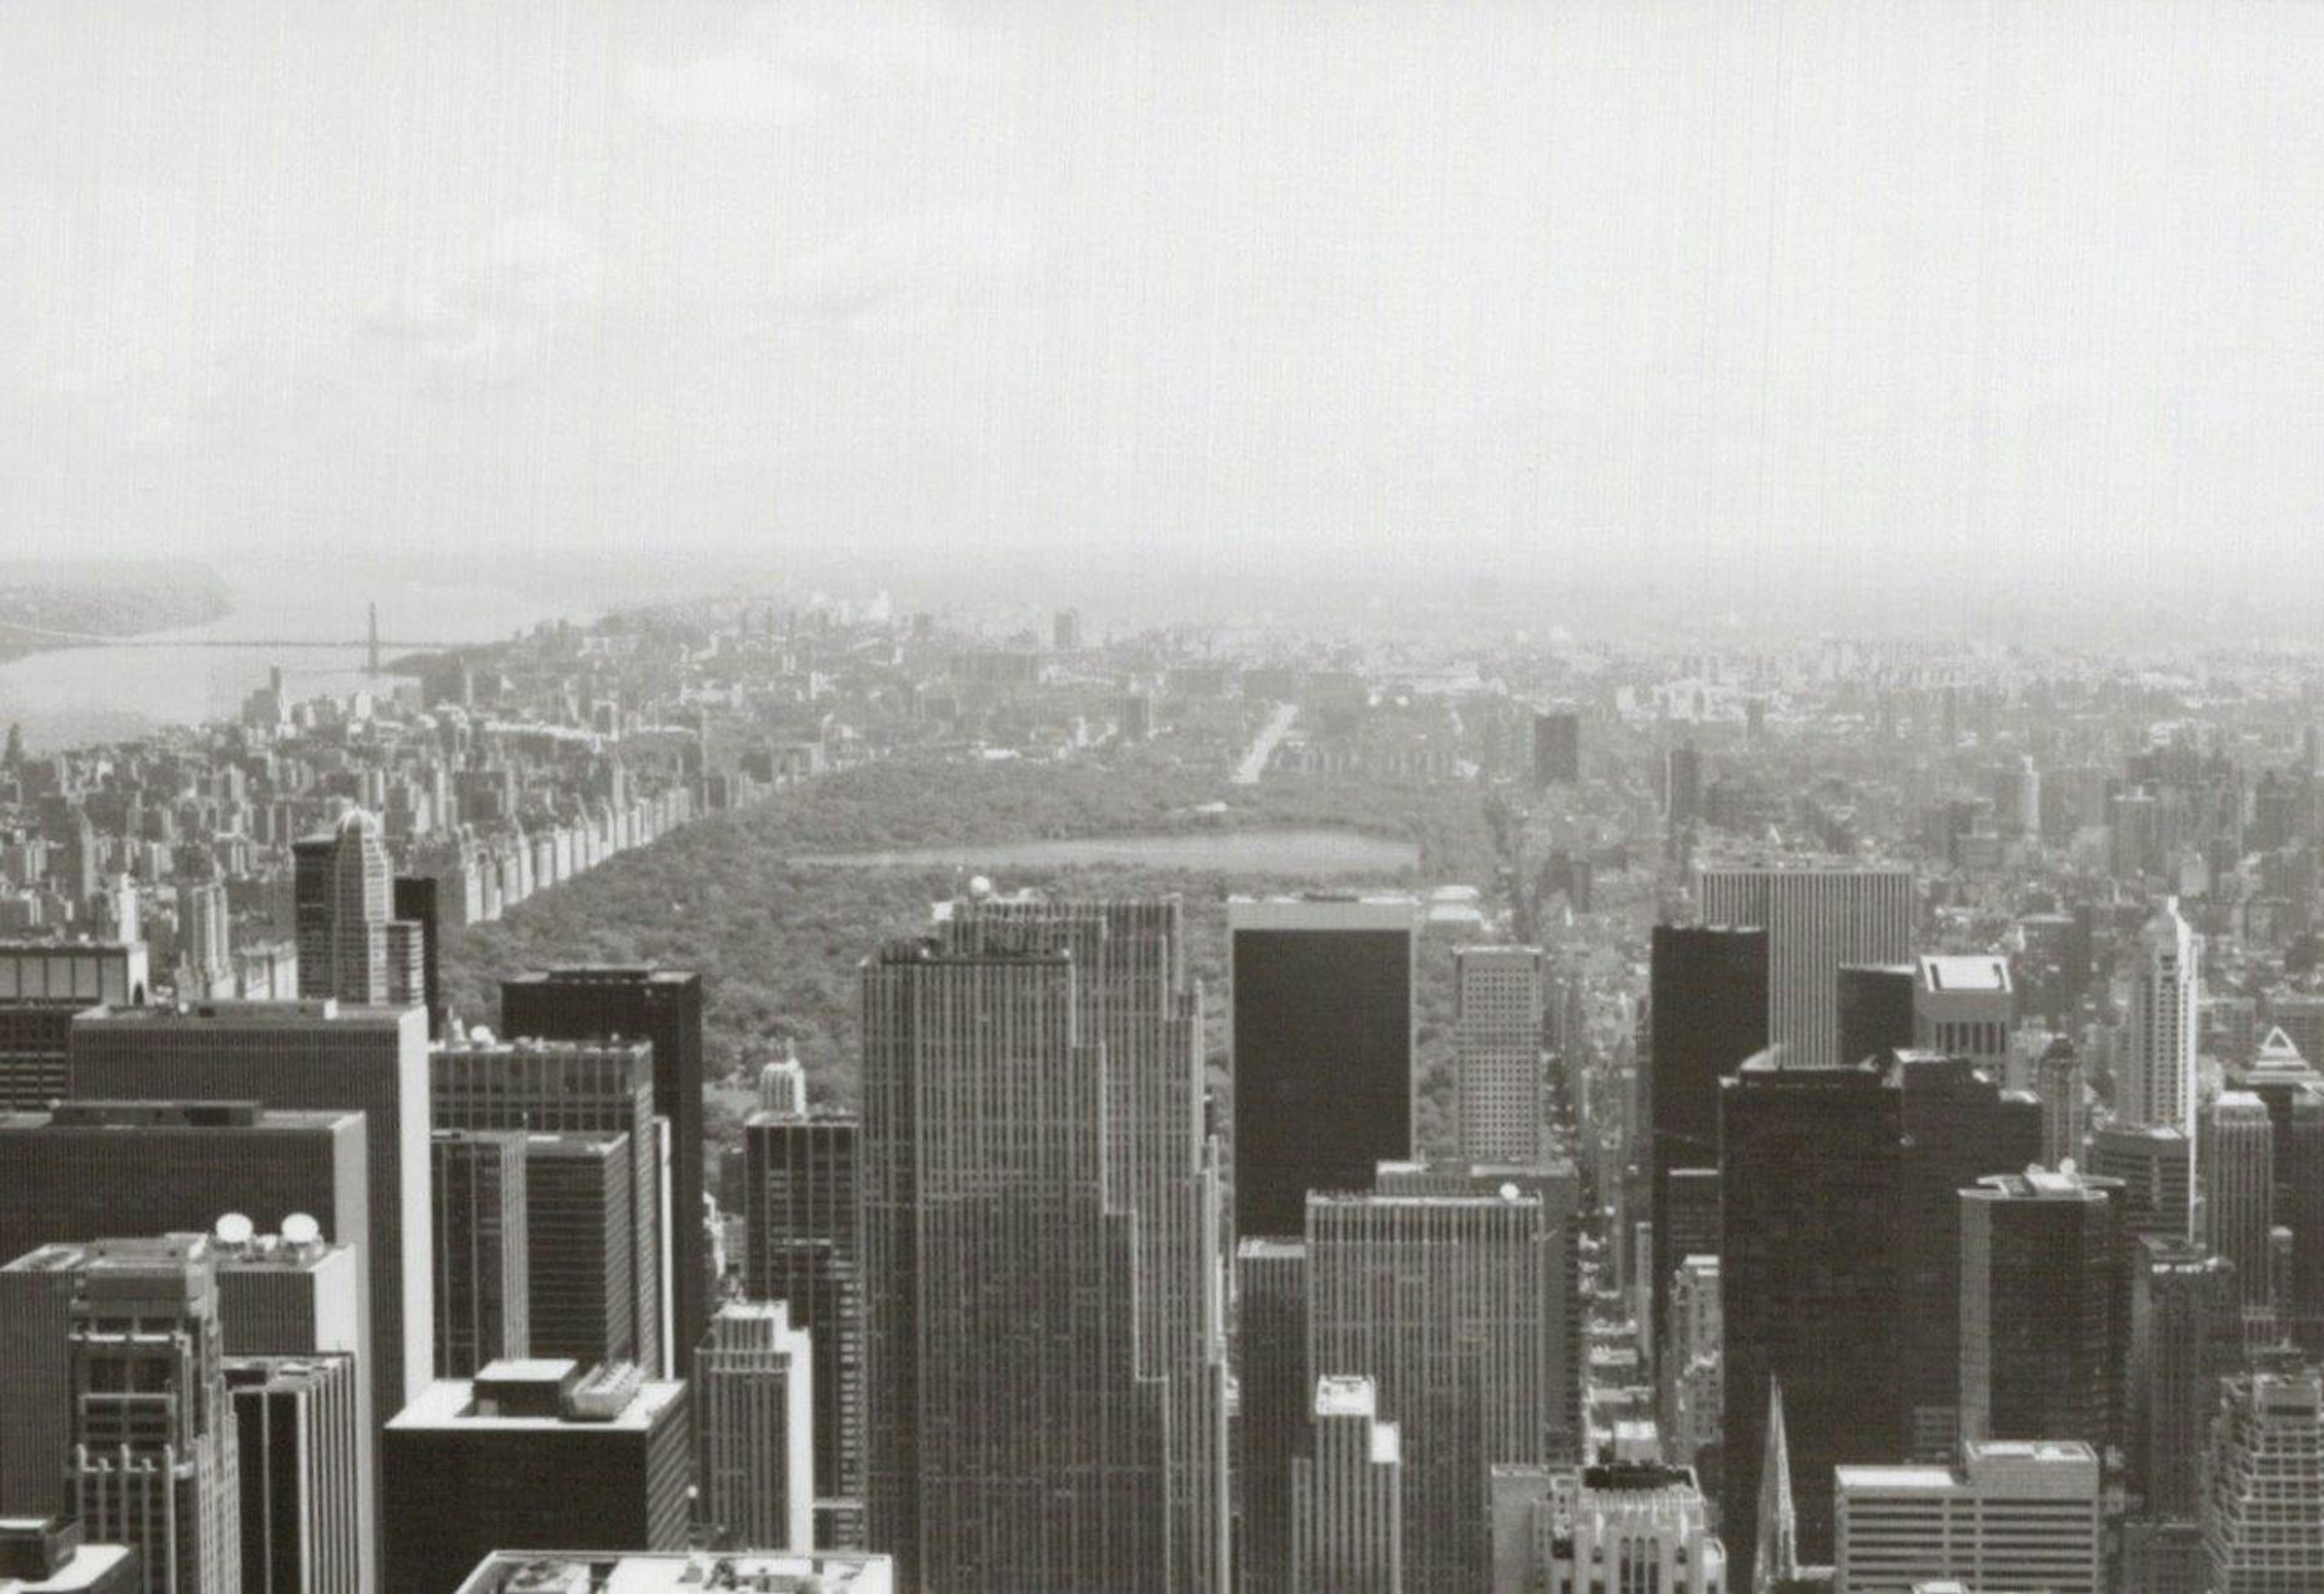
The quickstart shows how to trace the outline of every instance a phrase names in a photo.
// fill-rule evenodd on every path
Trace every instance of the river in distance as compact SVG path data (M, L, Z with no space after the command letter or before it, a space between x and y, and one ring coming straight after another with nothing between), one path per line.
M286 688L296 697L346 696L365 689L384 693L399 677L372 677L364 668L369 604L377 603L383 656L392 660L402 643L479 643L503 640L556 615L539 594L490 584L358 579L339 583L320 579L290 582L232 578L235 607L227 616L204 624L148 634L135 640L229 645L60 648L0 662L0 722L22 723L28 744L38 750L133 735L159 723L191 724L237 717L247 694L266 684L272 668L284 670ZM344 642L346 646L287 648L264 645L283 640Z

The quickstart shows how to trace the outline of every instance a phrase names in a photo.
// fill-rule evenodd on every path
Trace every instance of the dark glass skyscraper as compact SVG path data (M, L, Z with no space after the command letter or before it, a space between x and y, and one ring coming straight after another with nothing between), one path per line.
M1965 1439L2078 1439L2101 1449L2115 1442L2127 1336L2120 1186L2101 1177L2035 1170L1985 1179L1961 1192L1960 1425Z
M1912 1455L1924 1461L1948 1463L1956 1458L1959 1422L1960 1191L1986 1175L2016 1172L2038 1161L2042 1138L2041 1106L2032 1097L2006 1094L1966 1058L1908 1051L1895 1055L1890 1079L1899 1086L1903 1131L1897 1251L1904 1276L1904 1317L1900 1331L1901 1372L1909 1388Z
M1901 1093L1874 1068L1783 1068L1761 1058L1721 1087L1720 1169L1722 1193L1721 1296L1725 1347L1722 1524L1730 1568L1743 1587L1754 1563L1767 1398L1771 1379L1780 1379L1794 1482L1799 1559L1829 1564L1833 1553L1833 1468L1840 1464L1891 1462L1907 1448L1897 1330L1904 1277L1895 1248L1895 1214L1903 1184L1900 1151Z
M1412 1142L1415 904L1406 898L1232 900L1229 905L1236 1230L1242 1235L1296 1236L1302 1233L1308 1193L1369 1190L1377 1163L1408 1159Z
M1914 1045L1915 972L1913 964L1842 964L1837 972L1838 1030L1837 1061L1853 1064L1870 1059L1885 1060L1887 1053Z
M680 971L586 966L529 974L503 982L502 1028L505 1036L563 1040L643 1039L652 1043L653 1110L669 1124L669 1262L673 1360L683 1374L683 1359L706 1331L710 1310L704 1208L703 1044L704 990L699 975Z
M1763 929L1661 926L1653 930L1649 994L1652 1221L1654 1225L1653 1341L1659 1347L1666 1326L1671 1275L1692 1248L1698 1252L1716 1238L1681 1232L1674 1221L1670 1175L1676 1169L1715 1169L1719 1164L1720 1083L1768 1046L1768 937Z

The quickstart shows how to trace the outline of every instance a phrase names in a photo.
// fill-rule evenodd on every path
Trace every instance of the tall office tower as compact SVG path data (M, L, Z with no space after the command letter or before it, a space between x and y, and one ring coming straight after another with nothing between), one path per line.
M1664 1372L1661 1387L1663 1424L1667 1452L1680 1465L1692 1467L1702 1451L1720 1442L1723 1385L1720 1266L1716 1256L1686 1257L1673 1273L1670 1322L1659 1360Z
M1415 932L1416 908L1408 898L1368 899L1231 899L1228 905L1234 1109L1235 1228L1240 1234L1287 1237L1302 1233L1307 1193L1368 1189L1376 1163L1408 1158L1412 1150Z
M713 1291L708 1274L703 1163L703 986L698 974L679 971L608 967L568 967L505 981L502 988L503 1034L554 1040L644 1039L651 1044L653 1111L669 1124L669 1244L666 1248L670 1331L663 1337L678 1356L696 1343L707 1324Z
M2043 1147L2040 1161L2045 1166L2057 1166L2069 1159L2081 1160L2088 1127L2080 1061L2071 1041L2061 1036L2051 1043L2036 1064L2034 1087L2042 1109Z
M2324 1371L2288 1359L2225 1380L2219 1407L2212 1425L2203 1480L2203 1525L2210 1594L2281 1594L2324 1588Z
M803 1552L814 1549L813 1373L809 1335L792 1325L780 1302L729 1301L713 1317L710 1331L696 1353L691 1391L697 1444L698 1515L715 1545L724 1548L785 1549Z
M617 1365L585 1370L567 1359L492 1363L473 1380L439 1380L387 1424L383 1447L384 1588L407 1594L441 1594L459 1588L480 1561L500 1547L549 1546L573 1550L682 1550L687 1544L693 1437L683 1382L645 1380L634 1367Z
M189 1000L208 1000L230 990L233 969L229 904L226 886L219 880L186 880L178 885L180 984L180 997Z
M525 1150L528 1337L533 1357L573 1359L586 1366L606 1361L633 1361L638 1340L630 1138L622 1134L537 1134L527 1137Z
M1455 949L1454 1059L1458 1147L1462 1158L1528 1164L1539 1158L1543 1141L1542 954L1536 946L1462 946Z
M390 863L377 817L356 808L344 815L331 832L302 839L293 844L293 906L300 999L310 1000L332 999L354 1004L398 1006L425 1003L425 957L419 926L395 917Z
M447 1377L468 1377L491 1361L530 1355L527 1138L522 1132L436 1130L431 1137L431 1212L438 1365Z
M2257 1046L2248 1065L2227 1072L2227 1090L2255 1096L2265 1105L2273 1137L2270 1221L2292 1230L2293 1250L2289 1291L2273 1304L2281 1329L2312 1353L2324 1347L2324 1083L2280 1027L2272 1027Z
M60 1518L0 1517L0 1589L14 1594L126 1594L141 1586L134 1553L124 1545L85 1543L79 1523Z
M1310 1196L1307 1208L1309 1283L1307 1365L1323 1375L1368 1377L1378 1391L1379 1417L1396 1424L1403 1436L1403 1585L1409 1594L1472 1589L1484 1583L1485 1483L1493 1464L1545 1464L1556 1404L1552 1326L1545 1309L1559 1266L1556 1226L1537 1198L1519 1193L1507 1197Z
M2104 1580L2099 1454L2088 1443L2065 1441L1964 1442L1957 1467L1868 1465L1841 1467L1836 1481L1837 1516L1836 1588L1868 1594L1943 1585L1981 1590L2043 1589L2053 1594L2102 1594Z
M143 943L32 942L0 943L0 1110L37 1110L71 1093L68 1062L73 1016L92 1007L143 1005L149 990L148 952Z
M223 1373L237 1433L242 1589L261 1594L362 1594L379 1586L369 1556L374 1502L366 1489L372 1436L358 1406L365 1384L354 1354L227 1356Z
M2175 898L2166 898L2144 927L2130 954L2130 991L2123 1025L2123 1048L2116 1071L2115 1114L2125 1127L2161 1127L2193 1136L2200 997L2200 943L2181 916Z
M1890 1052L1914 1046L1916 968L1914 964L1851 963L1840 965L1836 974L1838 1060L1849 1064L1885 1060Z
M2140 1240L2133 1253L2129 1367L2126 1400L2127 1487L2147 1517L2191 1522L2200 1511L2200 1471L2208 1425L2218 1406L2218 1380L2239 1362L2243 1341L2240 1302L2231 1265L2184 1238L2156 1236Z
M261 1113L248 1104L68 1102L52 1113L0 1116L0 1256L18 1257L51 1240L91 1241L111 1234L207 1230L229 1204L272 1214L316 1212L333 1236L354 1241L369 1236L361 1119L353 1113ZM33 1423L51 1438L29 1457L11 1460L0 1443L0 1511L43 1515L63 1508L60 1449L64 1418L65 1344L60 1336L25 1342L50 1360L44 1376L26 1380L0 1379L0 1430ZM21 1402L46 1401L46 1414L36 1418L23 1413Z
M176 1009L108 1010L83 1015L75 1021L72 1057L75 1091L90 1098L263 1102L272 1110L361 1110L364 1115L364 1169L368 1189L367 1262L373 1317L374 1414L392 1413L424 1387L434 1361L428 1181L428 1063L424 1016L418 1009L303 1002L209 1002ZM351 1239L318 1204L297 1205L325 1221L327 1239ZM241 1198L235 1209L271 1216L264 1202Z
M1665 755L1664 790L1664 813L1667 823L1675 829L1702 818L1703 812L1703 760L1699 749L1684 744L1668 749Z
M2123 1184L2124 1231L2132 1241L2153 1234L2190 1239L2190 1216L2193 1209L2193 1146L2186 1132L2174 1129L2133 1129L2108 1124L2090 1131L2086 1143L2088 1169L2093 1174Z
M1396 1425L1379 1420L1376 1390L1368 1378L1326 1376L1317 1380L1313 1396L1310 1452L1293 1458L1291 1485L1292 1575L1286 1587L1296 1594L1401 1594L1401 1438Z
M2256 1094L2230 1090L2217 1096L2202 1111L2196 1158L2200 1187L2201 1238L2208 1248L2234 1265L2246 1318L2272 1308L2269 1247L2274 1175L2273 1127L2264 1103Z
M65 1480L70 1508L90 1537L134 1550L146 1594L236 1594L242 1589L236 1436L224 1380L224 1352L211 1245L203 1235L174 1235L160 1239L98 1240L55 1265L74 1274L69 1327L70 1423Z
M955 955L1005 954L1028 945L1068 951L1081 974L1083 1011L1106 1057L1106 1114L1115 1136L1107 1163L1108 1200L1135 1212L1138 1376L1165 1380L1169 1442L1165 1460L1171 1576L1205 1589L1222 1589L1229 1577L1229 1487L1226 1474L1228 1356L1224 1330L1225 1213L1219 1147L1206 1128L1203 991L1188 976L1182 904L1176 898L1099 902L1019 897L981 896L938 908L940 944Z
M377 1586L376 1433L368 1370L372 1358L365 1263L359 1245L325 1241L313 1217L297 1212L283 1218L281 1235L255 1235L246 1217L231 1213L221 1217L212 1236L230 1385L237 1358L284 1359L320 1369L293 1380L303 1390L289 1400L300 1423L309 1421L304 1406L314 1405L316 1466L329 1469L328 1476L309 1476L304 1484L305 1545L345 1543L346 1552L311 1552L329 1565L351 1565L354 1589ZM252 1549L253 1516L244 1510L244 1580L251 1588L263 1587ZM301 1477L254 1470L245 1443L242 1495L247 1503L257 1479ZM287 1523L295 1507L277 1498L266 1510ZM337 1448L342 1406L353 1452ZM270 1586L295 1588L313 1585L282 1581L283 1573Z
M1555 1230L1555 1264L1549 1272L1554 1285L1543 1310L1550 1338L1550 1428L1547 1458L1566 1465L1581 1460L1583 1452L1582 1374L1587 1359L1577 1218L1582 1201L1579 1172L1567 1161L1545 1159L1531 1165L1489 1163L1381 1163L1376 1170L1374 1192L1384 1196L1502 1197L1512 1192L1540 1201L1545 1221Z
M1770 1041L1788 1066L1828 1066L1841 1061L1838 1048L1838 969L1844 963L1901 963L1909 956L1915 909L1914 879L1909 870L1879 868L1712 869L1700 871L1698 884L1701 915L1706 923L1762 926L1768 932Z
M1904 1275L1894 1246L1895 1214L1904 1183L1900 1152L1901 1093L1876 1068L1788 1068L1760 1058L1722 1085L1720 1144L1723 1215L1720 1252L1725 1387L1721 1524L1732 1569L1755 1568L1770 1381L1781 1379L1794 1476L1799 1554L1812 1563L1831 1556L1831 1469L1843 1462L1891 1460L1907 1450L1907 1404L1897 1369Z
M2073 1439L2100 1449L2115 1442L2127 1337L2119 1188L2100 1178L2031 1168L2026 1174L1987 1177L1961 1192L1960 1324L1960 1432L1965 1439Z
M762 1112L752 1115L744 1126L743 1285L751 1298L784 1301L795 1323L811 1341L816 1547L861 1545L868 1423L864 1377L865 1292L858 1208L861 1123L853 1115L822 1112L792 1114Z
M1904 1315L1900 1330L1901 1377L1907 1386L1912 1456L1941 1464L1958 1452L1959 1424L1961 1189L1986 1176L2021 1169L2038 1161L2042 1126L2036 1101L1998 1091L1992 1076L1964 1056L1908 1050L1895 1054L1888 1078L1901 1091L1902 1175L1895 1245L1904 1277Z
M904 1586L946 1589L1148 1589L1167 1586L1165 1386L1137 1368L1136 1211L1115 1203L1111 1186L1120 1130L1107 1121L1109 1057L1084 1009L1080 966L1068 951L952 952L926 940L890 944L863 963L862 1174L869 1403L868 1539L895 1555Z
M694 1594L703 1587L705 1558L697 1553L547 1553L533 1552L501 1552L487 1557L453 1594L577 1594L617 1590L622 1594ZM732 1576L733 1589L777 1590L795 1594L897 1594L891 1558L881 1554L751 1554L716 1557L710 1576Z
M2015 1020L2015 994L2007 957L1993 954L1969 956L1923 955L1917 960L1914 998L1914 1045L1922 1049L1968 1058L1992 1070L1997 1082L2005 1080Z
M430 1038L446 1038L447 1013L442 1000L440 979L440 921L438 880L427 876L394 876L392 884L392 921L415 926L420 958L420 1000L428 1011Z
M1312 1413L1306 1400L1314 1385L1307 1371L1307 1251L1304 1241L1250 1238L1240 1242L1236 1255L1240 1407L1236 1433L1240 1519L1236 1534L1243 1594L1266 1594L1290 1586L1292 1550L1291 1491L1292 1462L1304 1448Z
M1657 926L1652 931L1650 966L1651 1214L1656 1250L1663 1258L1716 1254L1720 1245L1715 1184L1706 1193L1711 1199L1683 1204L1674 1200L1674 1175L1680 1171L1718 1168L1720 1083L1768 1046L1768 935L1765 930ZM1668 1270L1658 1267L1653 1288L1651 1332L1657 1346L1667 1331Z
M604 1173L608 1185L619 1185L629 1239L603 1258L604 1266L617 1267L630 1292L629 1303L610 1320L627 1322L629 1339L615 1338L611 1349L588 1351L584 1339L560 1342L547 1337L539 1304L543 1282L534 1274L529 1330L537 1354L633 1360L649 1370L669 1371L687 1350L668 1336L675 1319L666 1307L677 1294L668 1271L679 1251L664 1215L660 1130L654 1117L654 1065L649 1046L641 1041L482 1041L463 1039L431 1049L432 1124L436 1129L517 1131L599 1138L621 1135L627 1166ZM570 1179L586 1177L570 1151L543 1151L537 1142L528 1152L528 1256L538 1256L543 1238L531 1230L540 1194L530 1187L540 1156L559 1158L558 1170ZM673 1200L667 1214L673 1221L681 1211ZM567 1265L581 1265L568 1250Z
M1591 1590L1658 1590L1662 1594L1722 1594L1728 1587L1725 1546L1711 1528L1707 1504L1692 1468L1636 1461L1610 1461L1575 1470L1506 1466L1494 1468L1490 1478L1491 1570L1490 1594L1591 1594Z
M1580 716L1571 709L1536 712L1534 717L1532 751L1534 785L1537 788L1578 784L1581 779Z

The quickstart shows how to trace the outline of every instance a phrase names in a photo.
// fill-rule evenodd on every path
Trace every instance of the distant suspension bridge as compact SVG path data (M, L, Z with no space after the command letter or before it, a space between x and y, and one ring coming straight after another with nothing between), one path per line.
M379 673L383 651L440 652L472 644L451 641L386 640L379 635L376 604L370 607L370 623L367 636L344 640L312 638L160 638L146 636L113 636L70 631L0 619L0 645L20 639L45 645L143 649L243 649L342 650L364 649L368 671Z

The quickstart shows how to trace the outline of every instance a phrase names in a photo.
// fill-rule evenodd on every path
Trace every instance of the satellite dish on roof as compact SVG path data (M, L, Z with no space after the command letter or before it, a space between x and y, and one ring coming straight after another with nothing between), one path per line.
M248 1245L254 1237L254 1230L252 1221L244 1213L230 1212L222 1215L214 1225L214 1236L222 1244L237 1247Z
M1521 1194L1520 1187L1514 1182L1505 1182L1499 1187L1499 1195L1502 1200L1511 1202L1518 1200Z
M972 878L968 883L967 891L970 898L980 900L990 898L993 893L993 884L989 877L981 874Z
M493 1043L493 1035L490 1028L479 1024L469 1030L468 1038L474 1044L480 1046L488 1046Z
M302 1212L294 1212L282 1219L280 1230L282 1240L291 1245L303 1246L317 1243L320 1239L319 1226L314 1216Z

